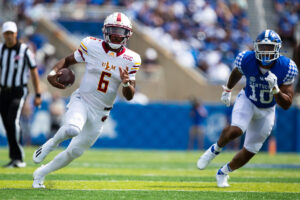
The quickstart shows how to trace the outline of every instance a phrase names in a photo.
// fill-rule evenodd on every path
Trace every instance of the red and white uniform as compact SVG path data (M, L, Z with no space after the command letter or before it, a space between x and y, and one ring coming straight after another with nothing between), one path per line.
M67 106L68 109L63 120L65 125L72 125L78 127L82 132L76 137L72 139L76 141L76 138L83 136L85 139L81 139L81 143L87 140L90 146L95 141L100 134L103 126L104 120L109 115L110 111L109 107L112 107L118 91L121 81L119 67L124 69L128 68L129 76L130 80L135 80L135 76L141 64L141 59L138 54L124 47L121 52L117 53L110 51L106 48L104 41L93 37L87 37L82 40L79 49L74 52L74 56L77 62L86 62L86 69L79 88L72 95L69 103Z
M108 50L105 45L104 41L93 37L85 37L81 42L80 47L74 54L75 58L77 62L86 62L86 70L80 85L79 92L82 99L92 106L97 108L98 106L111 107L113 104L117 94L118 88L121 82L119 70L118 68L121 67L124 69L128 68L129 76L130 80L135 80L135 76L141 64L141 60L140 55L124 47L122 51L118 53L113 52Z
M135 76L141 64L141 59L138 54L124 47L127 41L132 34L132 24L128 17L121 13L117 12L108 16L104 22L103 33L106 43L99 39L92 37L84 38L81 42L79 49L74 52L74 56L77 62L86 62L86 69L79 88L73 93L67 106L68 109L64 117L64 124L57 132L54 137L49 140L40 148L34 154L34 159L40 162L44 159L46 155L60 143L68 138L72 138L71 142L65 150L59 154L49 163L37 169L34 173L34 179L33 188L46 188L43 184L44 177L51 172L66 166L76 158L82 155L84 151L93 145L101 133L105 119L108 117L111 108L115 100L121 82L119 67L129 70L129 80L135 80ZM113 49L118 49L122 47L122 50L118 53L108 50L105 44L107 44Z

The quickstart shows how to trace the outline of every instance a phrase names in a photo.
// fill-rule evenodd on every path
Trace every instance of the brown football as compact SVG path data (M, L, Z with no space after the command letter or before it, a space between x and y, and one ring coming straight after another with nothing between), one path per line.
M67 68L62 68L62 69L58 71L63 73L61 75L57 77L57 82L58 82L66 86L70 86L74 83L75 79L75 75L73 71L71 69Z

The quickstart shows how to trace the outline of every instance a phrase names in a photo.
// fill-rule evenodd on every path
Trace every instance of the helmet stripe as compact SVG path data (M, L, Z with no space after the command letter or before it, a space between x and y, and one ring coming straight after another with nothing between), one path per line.
M121 22L121 13L118 13L117 18L117 22Z
M269 36L270 30L268 28L265 33L265 38L268 38Z

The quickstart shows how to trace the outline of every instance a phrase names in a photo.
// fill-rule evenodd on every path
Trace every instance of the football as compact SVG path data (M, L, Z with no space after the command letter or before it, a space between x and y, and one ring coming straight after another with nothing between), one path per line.
M58 82L68 87L69 86L70 86L74 83L75 79L75 75L73 71L71 69L67 68L62 68L62 69L58 71L62 73L61 75L57 77L57 82Z

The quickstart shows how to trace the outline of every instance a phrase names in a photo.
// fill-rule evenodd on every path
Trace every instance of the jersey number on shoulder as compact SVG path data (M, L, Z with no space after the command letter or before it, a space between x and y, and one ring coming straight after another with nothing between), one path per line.
M102 91L100 92L106 93L108 88L109 81L107 80L105 80L105 76L110 77L111 77L111 73L110 73L103 71L100 76L100 80L99 81L97 90Z
M260 90L259 96L260 100L261 103L266 104L267 104L273 101L272 94L268 91L270 90ZM248 97L252 100L257 102L258 98L257 100L255 89L255 86L251 85L250 85L252 92L252 94ZM269 93L269 99L265 100L264 95L265 97L265 93Z

